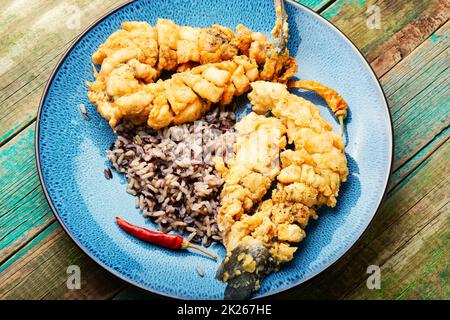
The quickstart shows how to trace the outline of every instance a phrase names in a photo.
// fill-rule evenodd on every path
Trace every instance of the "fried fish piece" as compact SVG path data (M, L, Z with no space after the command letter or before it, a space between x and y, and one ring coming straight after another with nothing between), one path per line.
M256 81L251 84L253 90L248 95L254 111L261 116L269 111L286 129L287 142L294 145L294 149L280 150L281 166L276 168L277 175L269 177L276 181L276 187L272 192L270 198L261 202L255 210L244 210L235 205L238 210L230 210L227 194L221 194L221 206L218 214L231 212L233 219L219 220L219 227L226 225L226 241L227 255L217 273L219 279L228 283L225 293L227 297L234 298L244 296L243 292L249 294L259 288L260 283L266 275L278 269L282 264L292 260L298 247L293 245L303 240L306 235L305 229L310 219L317 219L316 209L323 205L334 207L341 183L346 181L348 173L347 162L344 152L344 145L340 136L332 131L331 127L320 115L319 109L309 101L288 92L287 88L284 84ZM224 189L230 183L226 172ZM239 159L236 155L234 166L239 167ZM246 199L233 196L233 199Z
M88 96L91 102L96 105L99 113L110 122L112 129L122 118L131 119L136 123L146 122L152 128L159 129L172 123L179 124L197 120L210 108L212 104L229 105L234 97L242 95L250 90L250 84L259 78L258 67L254 60L245 56L237 56L230 60L197 66L189 70L175 74L167 80L147 83L143 80L153 76L152 71L136 59L121 64L110 72L109 76L105 77L100 72L95 82L87 82L89 89ZM147 92L152 93L153 100L148 98ZM138 100L137 97L145 97L144 100ZM115 101L121 101L120 106ZM143 105L144 101L148 104Z
M229 105L235 97L250 91L250 84L258 79L286 83L298 69L295 62L286 49L281 53L264 34L252 31L242 25L237 26L236 36L231 29L218 25L207 28L197 28L186 26L179 26L169 19L158 19L155 28L145 22L122 22L122 29L115 32L106 40L92 56L93 63L101 65L99 72L94 68L95 81L87 83L89 89L88 96L91 102L96 105L99 113L108 120L113 129L122 118L132 119L136 124L145 122L155 130L172 123L180 123L197 120L213 104ZM165 84L154 84L163 71L178 71L180 76L176 75ZM161 93L162 97L153 97L155 101L149 102L148 95L137 91L148 91ZM150 103L143 107L144 100ZM181 89L181 93L177 93L175 88ZM115 100L120 101L120 105L116 104Z
M296 71L295 60L285 53L278 55L271 41L262 33L254 32L242 25L236 26L236 34L229 28L216 24L208 28L199 28L177 25L172 20L159 18L154 28L146 22L132 21L122 23L122 29L114 31L92 56L92 62L101 66L100 73L107 74L115 67L121 63L125 63L130 59L135 59L152 69L153 78L146 78L147 83L155 80L162 71L176 71L179 67L183 68L187 65L200 65L230 60L239 55L243 55L256 59L258 65L263 71L263 80L279 78L286 82Z
M279 161L279 153L286 145L285 133L286 129L278 119L250 113L236 124L237 136L235 146L234 158L227 167L223 163L221 158L214 158L214 163L218 172L224 177L225 181L220 197L221 203L217 218L219 226L223 234L223 241L228 250L232 250L237 244L238 238L230 234L231 229L244 213L250 211L256 203L260 201L269 189L273 180L280 170Z

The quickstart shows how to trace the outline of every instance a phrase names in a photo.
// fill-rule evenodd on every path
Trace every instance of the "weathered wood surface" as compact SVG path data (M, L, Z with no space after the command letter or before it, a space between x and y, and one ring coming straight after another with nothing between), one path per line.
M54 220L40 185L35 164L34 147L34 127L30 126L18 135L1 149L0 158L0 166L1 170L0 181L0 201L1 205L0 226L0 263L4 262L5 260L27 242L38 234Z
M127 1L123 0L104 1L100 0L79 0L68 3L62 0L52 1L34 1L26 2L17 1L2 1L0 5L0 78L1 87L0 96L0 145L9 139L35 119L37 109L45 84L49 77L60 56L75 38L90 24L96 19L112 8Z
M124 286L123 282L106 272L91 260L86 258L71 241L57 223L53 224L41 233L21 251L20 256L16 256L0 269L2 281L0 293L0 299L12 298L17 299L106 299L111 298ZM81 273L81 290L69 290L66 285L67 277L67 268L71 265L76 265L80 267Z
M388 197L374 223L358 245L327 272L305 285L282 294L278 298L448 298L448 242L448 165L449 153L448 64L449 31L448 18L448 1L334 1L307 0L302 2L319 11L325 6L322 15L331 20L351 38L369 59L380 77L388 98L393 115L396 143L394 172ZM82 11L81 30L63 28L71 12L61 6L62 1L34 1L27 10L12 14L13 10L21 1L2 2L0 12L0 77L2 84L0 97L0 183L0 298L111 298L124 288L129 288L117 295L117 299L154 297L126 285L97 266L72 243L61 229L50 211L38 181L34 160L34 121L38 102L45 82L59 56L77 34L95 18L122 1L87 1L77 0L77 4ZM71 291L66 288L66 267L75 264L82 266L84 283L81 290ZM365 285L366 269L369 264L379 264L382 270L382 289L370 291ZM368 30L365 24L367 7L376 3L381 9L383 30ZM56 31L45 23L54 20L60 28ZM21 61L20 67L14 61Z
M448 106L448 93L450 89L450 79L448 75L450 47L450 22L448 22L429 37L419 48L398 64L380 80L389 103L394 125L395 155L394 171L405 166L410 167L411 163L407 164L408 160L430 143L430 139L438 139L431 145L438 146L444 141L439 137L448 138L448 129L450 122L450 110ZM398 179L395 173L391 183L397 183Z
M323 13L324 17L330 20L349 37L368 59L378 76L382 75L410 53L450 18L450 0L423 0L401 1L371 0L338 0ZM367 21L372 11L367 10L374 5L380 9L381 29L367 29Z

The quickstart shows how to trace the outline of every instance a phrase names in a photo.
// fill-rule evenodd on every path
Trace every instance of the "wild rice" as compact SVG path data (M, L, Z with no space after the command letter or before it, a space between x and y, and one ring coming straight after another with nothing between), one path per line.
M107 169L104 169L104 174L106 179L108 180L113 178L111 170L109 168L105 168Z
M196 270L200 277L204 277L205 275L205 273L203 269L199 267L197 267Z
M117 138L108 152L108 158L111 162L113 168L119 172L124 173L128 181L127 192L136 196L136 207L140 209L144 215L151 218L164 233L174 230L181 234L189 233L188 240L208 246L214 241L221 241L221 234L217 225L216 214L219 207L219 194L223 181L211 165L211 161L214 156L220 156L225 157L232 153L234 138L233 126L235 121L233 112L220 111L216 109L208 113L200 120L193 123L174 126L156 131L142 126L137 126L124 122L117 127Z

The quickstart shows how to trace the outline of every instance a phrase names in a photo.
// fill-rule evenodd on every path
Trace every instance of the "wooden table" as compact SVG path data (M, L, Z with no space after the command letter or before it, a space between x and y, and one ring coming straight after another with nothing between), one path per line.
M275 298L404 299L450 299L449 236L450 145L449 72L450 0L336 0L301 0L305 4L335 24L359 47L374 69L386 93L393 118L395 139L395 159L387 196L376 219L360 242L336 264L315 279L301 286L275 296ZM121 299L158 297L137 289L111 275L89 259L65 234L49 208L39 181L35 163L34 142L36 112L44 86L60 56L80 32L97 18L124 1L82 0L62 1L35 0L31 1L3 0L0 5L0 226L0 299ZM70 265L79 265L82 271L81 290L68 290L66 269ZM378 265L381 269L381 290L369 290L366 285L368 265ZM371 5L377 5L381 15L381 29L367 28L367 17L374 17L369 9Z

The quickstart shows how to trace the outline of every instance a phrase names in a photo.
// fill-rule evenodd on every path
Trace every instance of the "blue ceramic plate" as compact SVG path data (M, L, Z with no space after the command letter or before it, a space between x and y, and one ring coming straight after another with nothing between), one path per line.
M56 216L72 239L93 259L115 275L135 285L150 291L173 297L193 299L222 299L225 286L214 278L218 263L197 254L186 252L173 252L155 247L131 238L119 230L113 217L118 214L135 225L155 227L134 208L134 198L126 193L126 183L116 175L113 180L105 180L103 170L107 164L105 151L116 138L106 122L101 118L87 99L85 80L92 80L91 55L102 42L126 20L143 20L155 24L157 17L169 18L180 24L203 27L218 23L233 28L240 23L269 35L275 20L272 0L248 1L235 0L217 1L194 0L186 1L145 0L130 3L117 9L96 23L80 37L61 60L50 79L41 103L37 125L37 159L42 183L49 202ZM342 187L336 209L320 209L320 219L308 227L308 237L301 244L295 259L265 280L255 298L275 293L302 283L323 271L345 254L364 232L373 218L383 196L389 176L392 158L392 131L390 117L384 95L370 67L352 43L332 25L315 13L293 2L287 2L286 7L289 16L290 34L289 50L299 64L299 78L319 81L339 91L349 104L350 112L347 122L347 154L350 171L348 181ZM321 107L323 116L339 131L338 126L322 100L313 94L301 94ZM82 102L87 106L91 121L83 121L79 106ZM223 258L225 252L221 245L216 244L210 249ZM204 278L199 277L195 270L200 265L206 273Z

